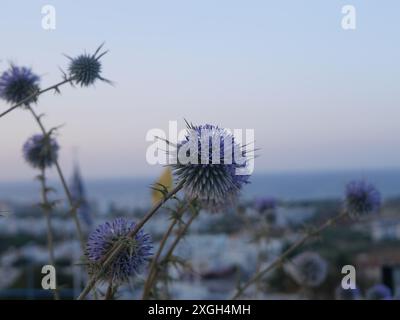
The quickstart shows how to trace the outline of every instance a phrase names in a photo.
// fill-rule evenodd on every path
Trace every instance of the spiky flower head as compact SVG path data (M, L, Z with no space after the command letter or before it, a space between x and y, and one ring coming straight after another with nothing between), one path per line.
M357 288L353 289L349 288L350 289L345 289L340 285L336 288L335 293L335 299L338 300L360 300L362 297L359 289Z
M226 130L210 124L196 126L188 124L188 133L183 141L178 144L177 149L177 158L172 166L174 174L178 181L184 181L183 188L187 197L198 200L202 207L212 212L223 209L235 203L244 184L248 184L250 175L245 173L246 163L246 153L239 144L235 142L234 136Z
M90 235L86 247L86 255L88 259L89 273L92 274L99 270L99 264L111 248L117 243L124 243L124 248L114 259L114 260L105 271L102 276L102 280L107 281L112 280L114 284L120 284L127 281L130 277L141 272L148 262L152 253L153 246L149 235L140 230L133 238L128 237L129 232L135 228L135 223L129 222L123 218L117 218L111 222L106 222L98 226Z
M383 284L377 284L367 290L366 294L366 298L370 300L391 300L392 298L392 293L390 288Z
M321 257L318 253L312 252L307 251L297 255L289 262L285 264L285 269L291 276L296 283L303 286L308 287L316 287L322 284L326 278L328 266L326 260Z
M104 81L110 83L110 81L106 79L101 76L102 69L102 65L100 61L100 58L105 55L107 51L100 53L100 51L103 46L102 44L95 52L94 54L89 54L85 53L78 56L74 58L67 56L70 60L70 64L68 68L69 72L69 76L73 79L73 82L83 87L89 86L93 84L98 80Z
M27 140L23 146L23 154L24 158L33 168L44 169L53 165L57 160L58 156L59 146L56 140L49 135L37 134L31 137Z
M350 215L354 215L354 216L367 214L375 212L379 210L381 203L381 197L379 191L372 185L363 180L356 181L352 181L346 185L346 198L345 200L346 208Z
M0 77L0 97L9 103L16 104L26 99L24 106L37 101L37 97L28 98L33 94L39 91L40 89L39 85L40 77L34 73L33 73L31 69L26 67L19 67L11 64L8 70L3 72Z

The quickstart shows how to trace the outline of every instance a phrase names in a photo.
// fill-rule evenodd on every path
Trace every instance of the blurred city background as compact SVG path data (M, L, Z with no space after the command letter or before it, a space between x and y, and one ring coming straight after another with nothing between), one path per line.
M309 249L317 252L328 261L328 276L322 285L314 289L313 299L333 299L342 279L341 268L348 264L355 265L357 273L357 287L365 291L374 284L384 283L392 289L395 295L399 294L400 286L399 273L400 257L397 253L400 239L400 202L399 191L400 171L379 170L366 172L348 171L321 173L275 174L255 175L245 191L239 204L230 210L216 214L202 212L192 225L189 233L178 247L176 254L186 260L189 265L171 271L173 280L170 285L169 295L162 298L224 299L230 297L239 277L246 279L260 267L268 265L286 247L307 229L321 224L338 213L343 203L343 192L345 184L355 177L366 177L378 187L385 200L380 214L369 216L358 221L346 221L329 229L299 252ZM51 293L41 288L41 267L48 263L46 224L36 198L40 191L37 183L20 183L1 184L0 208L4 215L0 219L1 246L0 250L1 298L51 298ZM158 179L124 179L86 180L76 165L75 170L70 180L71 188L78 191L84 201L79 213L87 233L98 224L114 217L125 217L138 221L152 204L150 185ZM75 227L66 207L60 205L53 216L56 244L57 276L62 296L66 298L77 296L85 279L85 270L80 264L80 247L76 240ZM303 297L298 285L283 270L279 269L265 280L256 296L253 290L251 296L263 299L298 299ZM163 210L145 227L157 244L165 230L170 216L169 211ZM276 200L277 205L271 215L260 214L254 207L255 199L266 196ZM119 290L120 298L130 298L139 297L143 276L136 279L134 283ZM62 199L63 195L59 192L52 194L52 199ZM61 190L59 185L55 182L49 184Z

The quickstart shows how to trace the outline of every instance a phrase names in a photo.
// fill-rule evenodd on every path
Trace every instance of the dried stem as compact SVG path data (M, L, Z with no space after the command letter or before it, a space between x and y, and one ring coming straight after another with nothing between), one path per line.
M309 232L297 241L291 246L281 255L274 260L269 266L262 270L257 273L247 281L244 285L240 286L232 297L232 301L238 299L248 288L259 280L269 272L273 270L282 264L290 254L300 247L310 239L316 236L322 232L326 229L340 220L348 216L348 212L343 212L330 219L313 231Z

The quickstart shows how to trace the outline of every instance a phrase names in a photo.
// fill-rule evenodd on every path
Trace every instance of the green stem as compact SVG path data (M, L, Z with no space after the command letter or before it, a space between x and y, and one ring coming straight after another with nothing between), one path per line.
M59 163L56 158L55 163L58 175L67 198L70 208L69 212L73 219L76 226L77 231L82 251L84 251L85 247L85 241L80 223L77 214L78 204L74 203L71 193L65 179L63 172ZM28 104L28 109L31 113L35 120L39 126L43 134L45 137L48 133L43 124L43 123L32 107Z
M176 237L173 243L167 253L163 259L163 261L168 261L171 257L172 256L175 249L179 243L180 241L187 232L190 226L194 220L198 215L199 211L197 209L192 215L188 221L186 223L183 228L181 228Z
M167 230L164 234L162 238L158 249L151 263L146 281L145 282L142 296L142 300L148 299L150 292L154 279L159 258L165 246L167 241L171 234L173 229L185 212L188 206L190 205L191 201L186 205L184 205L178 209Z
M74 79L72 78L68 78L56 84L42 90L33 93L19 102L0 114L0 118L4 116L18 107L19 107L28 103L42 94L48 91L53 90L58 90L59 87L67 83L69 83Z
M99 271L91 277L87 284L77 299L80 300L84 299L88 294L95 286L98 280L105 271L109 265L113 262L114 259L120 252L124 247L124 243L116 243L109 251L105 256L100 263L101 267ZM158 210L162 205L180 191L183 187L185 180L181 180L179 184L172 190L167 194L155 205L150 210L142 219L139 223L135 225L135 228L131 230L127 236L129 238L133 238L137 233L144 225Z
M334 224L338 221L348 216L348 212L343 212L332 218L328 220L314 231L308 233L298 240L283 253L272 262L269 266L262 270L258 272L252 277L243 285L238 289L232 297L232 301L238 299L248 288L266 275L266 274L282 264L290 254L300 247L310 239L316 236L322 232L330 226Z
M145 282L142 296L142 300L146 300L148 299L155 274L155 268L156 270L158 264L158 260L162 251L163 250L167 240L171 234L173 229L177 223L178 221L175 217L171 222L168 229L163 236L162 240L161 240L159 248L156 254L151 263L147 278Z
M42 205L44 215L46 219L47 231L47 243L49 254L49 264L55 267L54 245L53 244L53 231L51 221L51 212L52 214L51 206L48 199L47 194L46 178L45 173L44 167L41 171L41 175L39 179L41 183L41 187ZM57 288L53 291L55 301L60 299L60 297Z
M190 218L183 227L179 230L177 235L174 240L174 241L171 246L162 260L161 264L165 263L163 262L168 262L172 256L176 248L180 241L184 236L187 232L190 226L199 213L199 212L196 208L196 210L192 215ZM158 275L159 271L160 270L156 268L150 282L149 287L149 292L154 285ZM143 298L143 299L148 297L147 296Z

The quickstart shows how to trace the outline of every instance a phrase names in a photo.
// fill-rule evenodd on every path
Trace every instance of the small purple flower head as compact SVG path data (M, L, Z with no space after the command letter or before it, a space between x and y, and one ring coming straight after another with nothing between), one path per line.
M39 85L40 77L32 72L31 68L23 67L19 67L11 64L10 68L2 73L0 77L0 97L9 103L16 104L29 97L34 93L40 90ZM26 105L33 103L37 101L37 97L35 97L23 103Z
M336 288L335 293L335 299L338 300L360 300L362 297L359 289L357 288L353 289L349 288L350 289L345 289L340 285Z
M250 175L245 172L247 160L245 156L245 152L239 144L235 142L233 135L226 130L213 125L206 124L206 125L197 126L189 125L188 133L185 139L178 144L176 163L172 164L174 174L180 182L184 179L184 191L189 198L196 198L204 209L214 212L227 208L236 202L243 186L248 183Z
M381 197L379 192L373 185L368 183L363 180L353 181L347 184L346 189L346 208L350 215L354 215L354 216L367 214L375 212L379 210L381 203Z
M23 155L25 160L34 168L43 169L51 166L56 162L58 157L59 145L55 139L48 135L36 134L31 137L27 140L23 146Z
M286 271L291 275L293 279L297 284L302 285L308 287L316 287L322 284L326 278L327 274L328 267L327 263L318 253L312 252L304 252L297 255L289 262L284 266Z
M264 213L268 211L272 211L276 209L276 207L277 203L275 198L269 197L263 197L261 198L257 198L254 203L254 208L260 213Z
M98 226L90 235L86 247L86 255L89 261L89 273L92 274L98 270L98 264L113 246L116 242L121 242L125 244L124 249L117 255L112 263L102 276L102 280L107 281L111 279L113 283L120 284L127 281L130 277L141 272L148 262L152 253L153 246L149 235L145 233L141 230L135 235L134 239L128 238L128 233L135 228L135 223L129 222L122 218L118 218L113 221L104 223Z
M394 297L392 297L392 293L390 288L383 284L377 284L367 290L366 294L366 298L369 300L390 300Z
M107 51L100 53L100 51L103 45L101 45L95 52L94 54L89 54L85 53L80 55L75 58L67 57L71 60L69 67L69 75L73 78L74 82L82 87L86 87L94 84L96 80L102 80L100 81L111 82L101 76L102 66L100 60L101 57L105 55Z

